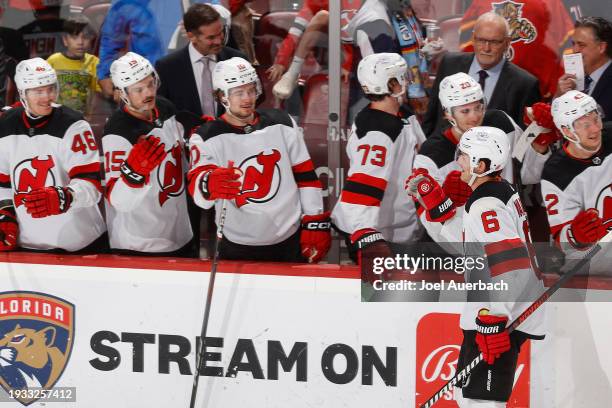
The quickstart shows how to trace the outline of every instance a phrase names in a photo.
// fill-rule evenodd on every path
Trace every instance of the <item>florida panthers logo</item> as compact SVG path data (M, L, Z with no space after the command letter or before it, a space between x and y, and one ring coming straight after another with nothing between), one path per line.
M157 178L160 189L159 196L158 196L160 206L163 206L166 201L171 197L178 197L184 191L184 184L183 179L184 175L183 170L182 149L179 143L176 143L168 153L165 159L160 165L157 174Z
M74 305L60 298L35 292L0 292L0 384L5 390L52 389L62 374L70 356L74 340ZM16 398L20 403L26 406L34 402L32 398Z
M535 25L529 20L522 17L523 8L526 4L513 1L503 1L505 2L493 3L492 4L493 11L506 19L510 28L510 39L511 43L522 42L528 44L536 40L538 34ZM514 50L511 45L507 51L506 57L511 61L514 55Z
M596 204L596 209L598 210L599 214L603 221L604 226L606 227L607 231L612 231L612 184L609 184L600 191L597 197Z
M279 151L275 149L270 152L261 152L244 160L239 167L243 172L244 176L242 186L242 192L234 201L239 208L248 203L263 203L269 201L275 197L280 187L281 179L280 167L278 165L281 155Z
M15 166L12 177L13 177L14 183L16 189L14 197L15 206L18 207L23 204L24 195L34 189L56 185L55 176L51 170L55 165L52 156L42 156L24 160Z

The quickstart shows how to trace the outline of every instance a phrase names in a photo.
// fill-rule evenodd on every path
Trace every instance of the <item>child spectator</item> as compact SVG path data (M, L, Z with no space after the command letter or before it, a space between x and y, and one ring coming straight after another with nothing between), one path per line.
M48 58L49 64L56 70L60 89L58 102L82 113L88 113L89 103L94 92L100 92L100 87L97 81L96 68L99 61L98 57L88 53L94 36L94 32L87 17L80 15L73 15L64 22L62 39L66 50L52 55Z

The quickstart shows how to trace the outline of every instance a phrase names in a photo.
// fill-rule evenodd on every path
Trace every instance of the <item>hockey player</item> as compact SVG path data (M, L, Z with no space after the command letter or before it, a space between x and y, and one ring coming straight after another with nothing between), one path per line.
M461 170L460 179L471 187L472 193L466 202L462 218L463 243L466 257L474 259L486 255L483 269L474 268L466 272L465 281L472 283L494 283L506 282L508 290L488 291L470 291L460 321L464 336L457 368L462 369L482 352L485 362L473 370L460 392L455 393L460 407L505 407L512 389L516 364L521 345L527 338L543 339L543 312L538 310L509 335L507 328L508 323L517 317L543 292L543 284L534 271L536 267L530 248L529 224L518 194L508 182L500 177L509 160L510 144L504 131L491 127L474 127L463 134L458 146L458 164ZM408 191L428 208L439 208L446 199L440 185L428 173L418 173L408 180Z
M79 113L69 108L55 104L59 90L56 73L48 63L39 57L19 62L16 69L15 82L18 89L21 106L8 110L0 120L0 209L0 250L14 250L17 246L26 249L60 252L102 252L108 247L105 224L97 205L101 196L99 151L90 126Z
M291 117L279 110L255 110L255 103L261 92L261 85L255 69L244 59L235 57L217 64L211 76L216 99L227 109L221 117L203 125L190 138L190 154L189 191L197 205L205 209L215 206L218 225L224 200L227 210L223 232L223 238L219 244L220 259L248 259L264 261L317 262L323 258L329 249L331 240L329 214L323 211L321 185L303 139L303 135Z
M604 126L597 104L591 96L572 90L552 101L552 113L555 125L566 140L563 148L555 152L545 164L542 176L542 191L545 202L552 236L557 244L567 253L587 249L612 229L612 194L610 180L612 173L612 126L606 122Z
M150 62L140 55L129 52L111 64L111 76L114 86L119 90L123 104L110 118L105 127L102 142L105 155L106 193L106 211L111 250L117 253L197 257L191 242L193 235L188 216L184 181L187 167L183 139L183 126L175 119L175 109L171 102L157 95L159 79Z
M414 115L405 121L398 115L407 80L407 63L398 53L380 53L367 56L360 63L358 69L358 79L365 94L370 101L369 105L359 112L352 127L346 150L350 161L348 176L339 200L332 213L332 219L335 226L350 238L349 252L354 260L362 249L375 242L387 242L404 243L418 240L422 232L417 219L413 202L406 204L402 183L411 174L414 157L419 146L426 139Z
M470 76L465 73L456 73L443 79L440 84L439 98L446 118L451 126L437 134L431 135L422 146L414 161L414 170L425 169L432 178L441 184L444 192L452 201L452 207L446 208L447 212L464 205L471 193L471 189L460 179L460 170L455 158L456 148L463 134L468 130L477 126L490 126L503 130L511 147L515 142L524 131L505 113L499 110L487 110L483 92L479 84ZM550 154L542 154L547 148L541 149L539 143L534 143L524 152L523 165L521 169L521 178L532 183L537 182L545 161ZM441 224L436 223L422 207L418 206L419 217L431 237L437 242L458 242L462 238L456 234L461 230L455 228L455 235L440 236ZM513 184L514 180L512 165L507 165L502 172L502 177Z

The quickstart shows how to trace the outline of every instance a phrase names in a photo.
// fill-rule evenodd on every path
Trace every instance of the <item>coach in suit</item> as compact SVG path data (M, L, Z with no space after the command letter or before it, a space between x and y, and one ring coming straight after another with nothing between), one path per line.
M212 7L206 4L197 3L191 6L183 16L183 22L189 41L189 45L158 60L156 64L156 70L162 82L158 93L173 102L178 110L185 110L200 115L218 116L224 112L223 107L214 101L211 74L217 62L235 57L247 58L242 52L225 46L225 31L223 22L219 13Z
M585 77L584 88L579 90L592 96L604 111L606 121L612 120L612 24L604 18L598 17L583 17L575 23L575 29L572 37L574 53L582 53ZM564 74L559 80L557 96L577 87L574 75Z
M509 28L505 19L496 13L490 12L482 15L477 19L473 32L474 53L449 53L445 55L440 64L433 87L427 112L424 119L423 128L426 135L441 131L446 124L438 96L440 82L444 77L460 72L465 72L478 81L483 89L488 109L497 109L506 112L518 125L523 126L523 111L526 106L530 106L541 99L537 78L523 69L508 61L503 57L510 43Z

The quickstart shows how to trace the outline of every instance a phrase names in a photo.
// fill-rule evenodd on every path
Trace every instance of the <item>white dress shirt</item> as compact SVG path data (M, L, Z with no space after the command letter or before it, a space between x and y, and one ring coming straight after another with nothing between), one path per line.
M201 59L205 56L195 49L195 48L191 42L188 47L188 50L197 88L197 94L201 96L202 82L203 63ZM208 61L209 67L211 73L213 72L217 62L217 54L211 54L206 56L206 60ZM217 104L215 100L214 105L217 111ZM202 101L200 99L200 105L202 105Z

